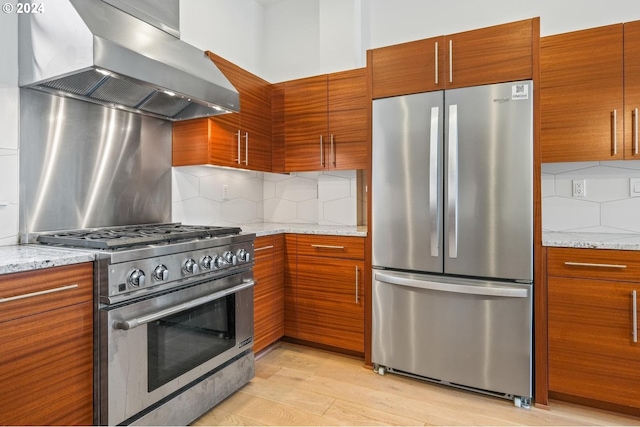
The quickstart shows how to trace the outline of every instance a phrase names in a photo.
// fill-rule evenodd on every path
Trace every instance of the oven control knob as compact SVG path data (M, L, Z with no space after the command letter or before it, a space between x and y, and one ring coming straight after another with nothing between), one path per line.
M164 281L168 280L169 276L169 272L167 267L164 265L158 265L154 270L154 278L159 281Z
M236 265L238 261L238 260L237 256L230 251L226 251L224 255L225 260L227 263L228 264L232 265Z
M184 263L183 267L185 272L188 273L194 274L198 273L198 264L192 259L187 259Z
M210 270L214 268L213 262L213 258L211 256L207 255L203 257L201 261L201 267L204 269Z
M237 258L241 261L245 262L249 262L251 260L251 256L249 252L248 252L244 249L240 249L237 253Z
M215 257L213 266L218 269L223 267L227 265L227 263L224 257L219 255Z
M128 284L132 287L143 287L145 284L145 275L143 271L138 269L134 269L129 275L128 280Z

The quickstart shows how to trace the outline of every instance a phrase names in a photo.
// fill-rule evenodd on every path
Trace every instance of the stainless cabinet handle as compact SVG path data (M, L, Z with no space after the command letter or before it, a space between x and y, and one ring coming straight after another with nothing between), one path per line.
M333 167L336 167L336 157L334 147L334 136L332 133L330 136L330 146L331 160Z
M636 343L638 342L637 331L637 294L636 290L633 290L632 295L633 300L632 303L633 315L632 328L633 326L632 334L633 338L633 342Z
M359 304L359 268L356 264L355 269L355 273L356 277L355 284L355 303L358 304Z
M448 160L448 171L447 175L448 185L447 204L448 226L449 258L457 258L457 239L458 217L458 144L457 105L449 105Z
M241 133L239 129L237 133L236 132L237 138L237 146L238 158L236 159L237 163L237 164L241 164Z
M248 132L245 132L245 162L244 160L245 165L248 165L248 149L249 141Z
M633 112L634 120L633 119L634 124L633 128L634 136L633 135L634 143L634 154L637 155L639 154L638 133L639 129L638 122L639 122L638 115L639 109L635 108Z
M439 226L440 222L438 216L438 153L439 123L439 107L431 107L431 122L429 148L430 151L429 156L429 210L431 230L430 229L431 257L439 257Z
M613 137L613 155L617 155L617 110L614 109L612 113L612 119L613 131L612 129Z
M0 297L0 303L5 303L18 300L44 295L73 289L80 287L77 283L72 285L69 285L35 292L4 298Z
M452 47L452 40L449 40L449 60L450 82L454 81L453 80L453 70L452 72L453 61L452 56L453 58Z
M438 42L435 42L435 84L437 85L439 81L438 65L438 61L439 57L438 52Z
M312 244L311 247L318 249L336 249L343 250L346 248L343 246L338 246L326 245L322 245Z
M321 167L324 167L324 161L323 142L323 135L320 135L320 163Z
M565 262L564 264L568 266L594 267L601 268L611 268L624 269L628 267L626 265L610 264L608 264L588 263L574 262Z
M221 298L227 295L238 292L244 289L254 286L254 280L249 280L237 286L208 295L150 314L128 320L116 320L113 324L114 329L129 330L137 327L163 318L207 303Z
M255 247L254 252L256 252L260 251L274 248L274 246L273 245L269 245L267 246L262 247L258 248L256 248Z

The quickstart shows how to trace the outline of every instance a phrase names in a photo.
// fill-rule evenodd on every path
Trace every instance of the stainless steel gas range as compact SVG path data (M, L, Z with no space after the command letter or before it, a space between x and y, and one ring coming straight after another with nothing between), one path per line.
M102 425L187 425L254 377L253 348L253 269L254 234L242 235L239 228L227 227L191 226L174 223L78 230L38 234L37 243L88 249L96 252L95 282L96 286L97 359L96 422Z

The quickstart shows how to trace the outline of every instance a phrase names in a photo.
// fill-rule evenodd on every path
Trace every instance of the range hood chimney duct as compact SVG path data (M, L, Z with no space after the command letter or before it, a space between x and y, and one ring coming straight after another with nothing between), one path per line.
M204 52L157 28L124 12L101 0L48 0L42 13L20 14L19 19L19 85L63 96L75 98L171 121L199 118L240 110L238 92Z

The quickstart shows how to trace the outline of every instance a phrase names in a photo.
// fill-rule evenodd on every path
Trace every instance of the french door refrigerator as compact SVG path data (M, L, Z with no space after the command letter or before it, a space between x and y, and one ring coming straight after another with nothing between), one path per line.
M533 86L530 80L386 98L373 101L372 184L372 361L378 373L390 371L512 399L517 406L528 406L532 393L533 190Z

